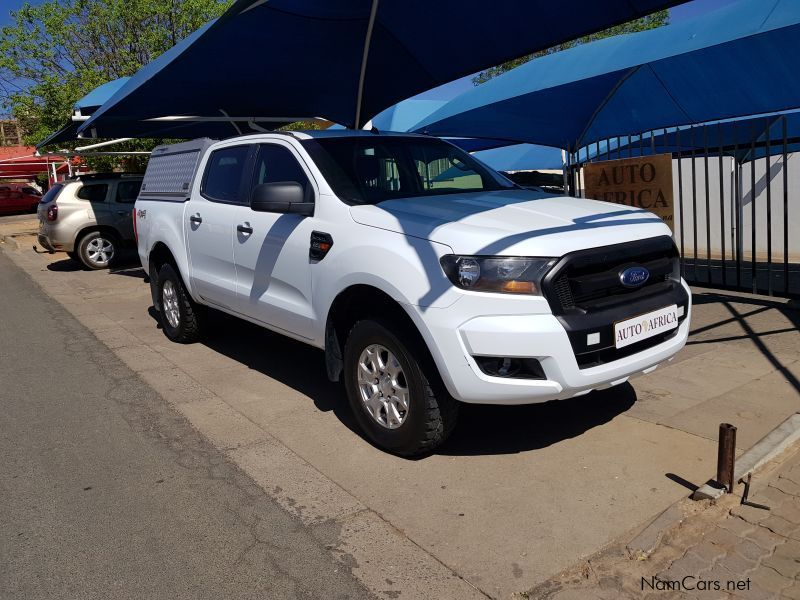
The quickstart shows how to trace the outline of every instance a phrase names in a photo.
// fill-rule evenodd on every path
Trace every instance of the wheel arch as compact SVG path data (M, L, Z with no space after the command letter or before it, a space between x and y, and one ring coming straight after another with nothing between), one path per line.
M113 237L118 243L122 244L122 238L116 228L108 225L92 224L83 227L77 231L73 239L73 247L74 251L77 251L78 246L84 237L89 234L97 231Z
M182 267L175 255L166 243L162 241L157 241L147 254L148 274L150 281L151 295L154 308L159 312L161 309L158 297L159 279L158 274L161 268L165 264L169 264L174 267L176 271L181 278L184 286L188 293L192 296L192 291L189 284L188 275Z
M339 381L343 368L343 352L348 334L357 321L370 318L384 322L388 321L397 326L405 340L424 353L424 357L439 375L427 344L417 325L404 305L379 288L366 284L354 284L342 290L334 299L328 311L325 328L325 350L327 374L331 381Z

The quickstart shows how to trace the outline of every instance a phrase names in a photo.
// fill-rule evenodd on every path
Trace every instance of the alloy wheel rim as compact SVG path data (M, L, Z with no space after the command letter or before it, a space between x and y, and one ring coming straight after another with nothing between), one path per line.
M114 255L115 251L113 244L108 240L101 237L93 238L87 245L86 252L88 258L93 264L100 265L106 265L111 261Z
M180 314L176 290L172 281L166 280L163 285L162 290L162 309L170 326L174 328L178 328Z
M397 429L407 420L410 406L410 394L407 380L400 362L392 352L382 345L373 344L366 347L362 352L357 363L359 392L366 412L381 426L388 429Z

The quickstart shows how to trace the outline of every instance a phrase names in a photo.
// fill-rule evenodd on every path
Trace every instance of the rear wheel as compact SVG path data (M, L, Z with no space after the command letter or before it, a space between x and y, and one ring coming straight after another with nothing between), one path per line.
M171 264L167 263L162 266L158 272L158 285L159 321L166 336L172 341L182 343L191 343L197 341L201 334L201 307L197 306L189 296L179 275Z
M376 445L390 452L403 456L412 456L428 453L444 442L454 428L457 417L458 404L438 382L438 376L433 365L422 359L425 353L397 337L388 326L376 321L364 320L354 324L346 343L344 356L345 384L354 416L365 433Z
M80 260L84 265L90 269L97 270L107 268L113 264L119 252L120 244L118 240L114 235L99 231L93 231L83 236L78 244L77 253Z

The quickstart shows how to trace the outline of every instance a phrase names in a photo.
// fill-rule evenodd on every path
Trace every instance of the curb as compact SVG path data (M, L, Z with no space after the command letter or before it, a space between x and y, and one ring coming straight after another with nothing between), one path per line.
M20 246L14 235L3 235L1 241L13 247L16 251L20 251Z
M795 413L766 435L749 450L736 460L733 481L737 482L782 453L800 440L800 413ZM716 500L725 493L724 489L710 483L706 483L693 493L692 499L697 500L709 499Z
M735 462L734 481L738 482L787 450L800 440L800 413L794 413L765 436ZM682 522L687 516L685 510L685 501L682 499L665 510L644 527L625 547L633 559L650 555L657 547L666 532ZM726 491L707 482L691 495L691 500L719 500Z

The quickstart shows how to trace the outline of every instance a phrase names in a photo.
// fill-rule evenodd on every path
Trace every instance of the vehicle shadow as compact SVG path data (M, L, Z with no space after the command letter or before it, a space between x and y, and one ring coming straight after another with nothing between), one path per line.
M539 449L580 435L593 428L604 424L631 408L636 400L635 388L627 383L615 387L572 399L522 406L462 405L458 424L451 438L435 453L452 456L507 454ZM326 412L330 411L350 430L365 439L353 418L342 383L333 383L327 380L323 352L250 323L212 310L209 314L207 333L202 343L213 350L290 387L312 399L317 409ZM151 308L151 314L155 319L155 311Z
M363 437L350 411L343 384L330 382L327 378L324 353L320 350L248 322L214 310L209 309L202 343L211 349L293 389L312 399L316 408L323 412L331 412L349 429ZM151 314L155 318L156 313L153 308Z
M606 423L630 409L636 401L636 392L629 382L614 387L569 399L529 405L509 406L476 405L462 404L458 424L450 439L437 450L438 454L455 456L508 454L540 449L577 436Z
M772 349L769 344L770 340L782 335L794 335L800 328L800 311L796 305L764 299L713 291L693 294L693 302L695 306L706 304L717 304L725 309L725 316L710 324L693 328L687 346L714 344L747 340L752 343L753 347L779 371L785 379L796 391L800 392L800 380ZM757 331L752 318L772 310L779 318L773 319L777 323L784 324L788 323L789 327L781 326L765 331ZM733 335L718 334L715 330L719 330L729 324L737 324L741 332Z
M107 272L113 275L120 275L144 279L146 278L146 274L139 264L138 255L126 253L122 255L114 265ZM46 268L51 271L56 272L70 272L89 271L89 269L80 262L65 256L64 258L47 264Z

